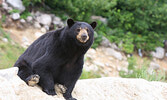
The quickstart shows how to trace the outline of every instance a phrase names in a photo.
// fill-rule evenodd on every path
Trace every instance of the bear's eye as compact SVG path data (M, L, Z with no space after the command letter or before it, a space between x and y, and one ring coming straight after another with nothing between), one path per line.
M86 28L86 31L89 32L89 30L90 29Z
M78 32L80 32L80 28L79 28L75 30Z

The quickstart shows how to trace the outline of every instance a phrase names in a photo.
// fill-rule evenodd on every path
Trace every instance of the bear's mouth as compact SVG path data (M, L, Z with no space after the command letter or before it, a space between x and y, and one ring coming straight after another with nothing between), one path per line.
M77 36L77 40L82 43L86 43L89 39L89 38L90 37L84 38Z
M85 30L87 29L81 29L77 36L76 37L78 41L82 43L86 43L89 39L89 36L87 31Z

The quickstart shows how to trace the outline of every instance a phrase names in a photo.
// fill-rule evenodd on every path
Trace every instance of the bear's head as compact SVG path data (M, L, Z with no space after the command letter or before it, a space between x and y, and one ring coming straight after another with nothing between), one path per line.
M76 42L81 45L88 44L92 44L94 39L94 30L97 24L96 22L91 22L93 23L89 24L85 22L74 21L73 19L68 19L67 22L68 27L69 31L69 36L74 39L75 39Z

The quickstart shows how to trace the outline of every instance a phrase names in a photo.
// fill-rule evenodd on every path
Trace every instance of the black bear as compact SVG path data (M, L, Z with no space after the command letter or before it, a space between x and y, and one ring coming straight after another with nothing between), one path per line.
M55 84L62 84L66 89L65 93L63 93L64 98L67 100L75 100L77 99L73 98L71 94L76 82L79 78L82 72L84 61L84 56L87 51L91 46L93 42L94 38L94 29L98 23L94 22L90 24L89 24L85 22L73 21L72 19L68 19L67 22L67 26L63 28L50 32L47 33L43 35L31 44L27 50L22 54L16 62L14 66L17 66L19 69L18 76L28 84L28 85L33 86L38 83L42 88L42 90L48 94L49 95L56 95L56 93L54 87Z

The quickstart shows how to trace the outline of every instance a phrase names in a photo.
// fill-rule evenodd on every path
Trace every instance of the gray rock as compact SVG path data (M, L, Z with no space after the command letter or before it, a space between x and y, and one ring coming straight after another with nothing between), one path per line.
M149 81L147 81L143 79L124 78L108 77L104 77L102 78L90 79L86 79L78 80L72 93L73 97L74 97L79 100L166 100L167 96L166 93L167 83L163 82ZM57 94L56 96L50 96L43 92L40 87L36 86L32 87L28 86L24 81L20 79L17 75L18 68L17 67L13 67L10 69L0 70L0 100L65 100L62 96L62 91L57 91L57 87L56 89L55 87Z
M122 60L123 58L122 54L119 52L111 48L103 48L103 52L104 51L106 55L112 56L119 60Z
M121 51L120 47L119 49L118 47L115 43L111 43L110 47L116 50Z
M155 74L155 70L156 70L160 69L160 65L154 62L151 62L149 67L148 70L147 70L150 75Z
M42 13L38 11L32 14L37 17L42 15Z
M49 27L50 26L46 25L43 27L47 30L45 31L49 31Z
M155 69L153 70L157 70L160 69L160 65L154 62L151 62L150 64L150 68Z
M8 39L6 38L2 38L2 41L7 43L8 41Z
M53 24L58 25L61 23L61 19L60 18L55 16L53 20Z
M15 9L17 9L21 12L20 13L24 11L25 9L24 5L23 5L21 0L6 0L7 3Z
M143 56L141 49L138 49L138 54L140 57L144 57Z
M165 55L167 58L167 53Z
M7 3L3 2L2 5L2 7L6 10L8 10L8 6Z
M39 22L34 22L34 27L37 28L41 28L41 24L40 26Z
M94 59L93 63L98 66L103 67L105 67L105 64L95 60Z
M46 25L50 26L50 25L52 21L52 19L50 15L48 14L42 14L41 16L37 16L36 20L40 23L44 25Z
M2 5L3 9L7 10L8 13L11 13L9 12L13 10L11 6L10 8L7 3L3 2Z
M32 22L33 21L33 17L31 16L29 16L26 18L27 22Z
M14 75L17 75L18 71L18 67L13 67L11 68L0 70L0 76L6 78L7 80L11 80L9 79L13 78Z
M87 65L85 63L83 69L88 72L91 71L98 71L98 69L97 65L92 65L94 64L90 65Z
M61 22L61 18L55 16L53 19L53 24L57 24L57 22Z
M162 59L164 57L165 53L165 49L161 47L157 47L155 53L153 50L151 53L152 56L156 58Z
M12 19L15 20L21 19L20 18L20 14L18 13L13 13L12 15Z
M116 44L115 43L111 43L106 37L102 37L102 43L101 41L100 45L106 47L111 47L111 48L116 50L120 50Z
M101 41L100 45L106 47L110 47L111 46L111 42L105 37L102 37L102 41Z
M26 23L27 22L23 19L20 19L21 24L22 23Z
M61 20L60 18L55 16L53 19L53 22L52 23L58 28L65 26L64 25L64 24Z
M48 31L43 27L42 26L41 31L42 33L46 33Z
M105 24L107 24L107 18L103 18L102 16L91 16L91 19L94 20L99 20Z

